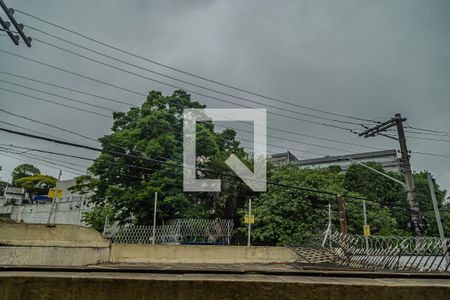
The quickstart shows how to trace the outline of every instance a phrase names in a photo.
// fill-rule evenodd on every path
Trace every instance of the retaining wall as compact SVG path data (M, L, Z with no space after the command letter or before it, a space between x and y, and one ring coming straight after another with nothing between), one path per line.
M210 263L225 264L248 263L284 263L296 261L298 256L290 249L282 247L255 247L233 246L185 245L116 244L112 244L101 236L97 231L86 227L75 225L60 225L48 226L41 224L0 224L0 265L39 265L62 266L78 266L110 262L111 263Z
M0 224L0 264L7 265L40 265L63 266L79 266L92 264L96 264L109 261L110 245L109 241L105 239L97 232L90 228L74 225L63 225L47 226L40 224Z
M217 263L224 264L228 263L232 264L239 263L282 263L293 262L297 259L297 255L290 249L283 247L256 247L234 246L186 245L158 245L136 244L112 244L111 249L110 262L117 263Z

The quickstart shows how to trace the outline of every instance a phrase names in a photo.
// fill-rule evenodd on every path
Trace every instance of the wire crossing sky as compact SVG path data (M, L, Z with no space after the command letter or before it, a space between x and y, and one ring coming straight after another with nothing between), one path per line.
M373 120L386 120L398 112L407 118L408 147L412 152L412 166L416 171L427 170L439 175L450 167L449 119L450 113L450 43L449 26L450 3L446 1L283 1L279 2L265 1L183 1L179 3L168 1L83 1L42 1L7 1L8 5L17 9L28 35L36 39L31 49L22 44L17 48L7 36L0 36L0 49L125 88L132 93L56 70L0 52L0 71L33 78L39 82L0 73L0 108L24 116L95 138L108 133L112 120L99 115L128 109L124 104L140 106L149 90L160 90L170 95L176 86L199 93L191 96L209 107L226 108L242 105L268 108L269 133L277 137L268 137L269 152L283 152L283 147L300 157L319 157L318 152L330 155L340 154L341 142L348 143L344 148L351 153L369 151L370 147L384 149L398 149L398 142L382 137L362 139L347 130L324 126L319 123L358 130ZM56 129L0 112L2 121L84 143L82 137L67 136ZM54 148L41 143L0 134L0 141L33 147ZM2 156L0 176L6 181L12 169L21 162ZM31 17L32 15L97 40L100 44ZM244 145L251 145L251 131L238 134ZM450 184L450 172L446 172L437 180L443 185ZM61 147L57 149L82 156L92 154ZM153 77L172 86L150 81L146 77ZM55 170L40 166L44 172L54 174ZM315 142L327 147L326 151L315 147ZM94 62L101 61L117 67L113 68ZM72 43L67 43L53 37L60 37ZM68 109L70 105L81 110ZM62 91L59 86L71 89ZM78 53L86 58L69 53Z

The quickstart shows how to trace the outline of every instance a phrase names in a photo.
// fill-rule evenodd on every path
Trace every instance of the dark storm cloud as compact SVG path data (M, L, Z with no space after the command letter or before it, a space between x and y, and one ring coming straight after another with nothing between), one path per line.
M450 131L450 34L450 2L446 1L158 1L87 1L6 1L9 5L139 54L202 75L299 104L341 113L384 120L399 112L407 116L409 125ZM171 93L172 89L141 78L113 70L45 46L36 42L31 49L14 47L6 37L0 37L0 48L60 66L144 93L153 89ZM110 120L41 103L1 91L1 108L42 119L96 138L107 133L111 125ZM1 54L0 69L6 70L128 101L137 104L143 101L142 97L117 90ZM379 137L367 141L343 131L269 115L269 126L320 136L385 148L399 148L395 141ZM450 167L450 159L413 155L413 165L416 170L429 169L437 175ZM66 37L112 55L117 53L50 27L20 14L15 14L22 22ZM450 154L450 143L409 139L410 150ZM69 151L67 148L56 147L1 133L0 138L3 142ZM269 143L286 147L335 154L340 152L269 139ZM11 170L18 162L2 157L0 165L4 166L1 176L7 179ZM47 129L2 114L1 119L43 130ZM229 107L230 105L201 97L195 97L212 107ZM125 106L109 104L94 98L87 100L123 111ZM145 63L146 67L181 77L181 75ZM450 171L439 179L443 185L450 184ZM267 104L281 106L268 100L242 95ZM54 42L49 38L29 30L30 35ZM369 149L344 146L346 150L355 152ZM305 138L305 142L315 142L338 147L343 145L320 142ZM315 155L293 151L296 155L310 157ZM127 57L130 62L143 65L142 61ZM269 147L270 152L281 152L281 148ZM70 150L94 157L94 153ZM83 139L70 136L65 137L87 143ZM52 130L48 133L61 136L60 132ZM299 108L282 105L295 111ZM41 167L46 171L56 173L45 167ZM50 89L55 92L66 93L56 89ZM273 112L284 113L273 109L268 109ZM286 136L291 139L300 137Z

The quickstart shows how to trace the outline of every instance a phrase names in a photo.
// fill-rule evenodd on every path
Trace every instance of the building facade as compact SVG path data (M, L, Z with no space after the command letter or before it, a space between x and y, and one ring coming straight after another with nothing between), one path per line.
M401 171L401 165L397 155L397 151L393 149L389 150L377 151L335 156L328 156L319 158L300 160L296 159L289 151L282 153L272 155L270 159L274 164L281 165L289 164L301 168L326 168L332 166L339 166L344 172L352 164L356 162L364 163L371 162L380 163L386 171Z
M23 194L14 194L14 198L9 194L5 194L0 201L0 216L4 218L8 218L16 222L33 223L38 223L43 224L47 223L52 205L50 201L33 201L25 197L25 191L22 189L15 188L17 191L22 190ZM71 191L70 188L75 185L75 180L62 180L57 188L62 190L62 198L57 200L54 205L50 223L57 224L65 224L86 225L83 221L83 213L90 211L93 206L89 200L89 195L82 195L76 192Z

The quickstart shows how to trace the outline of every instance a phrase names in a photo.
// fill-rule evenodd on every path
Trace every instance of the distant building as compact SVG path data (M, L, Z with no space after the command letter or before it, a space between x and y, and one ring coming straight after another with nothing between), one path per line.
M385 170L400 172L400 163L397 155L397 151L393 149L394 150L386 150L352 154L335 156L328 156L319 158L300 160L297 159L293 160L290 155L295 158L289 151L284 153L274 154L270 159L273 163L281 165L286 164L297 166L301 168L326 168L330 166L338 166L345 171L349 166L357 161L363 163L372 162L376 162L381 164Z
M279 153L271 155L270 159L268 160L270 161L274 164L279 165L285 165L290 164L295 161L298 161L297 157L295 157L290 151L286 151L288 152Z
M20 205L24 200L28 200L26 193L24 188L22 188L7 186L4 191L3 197L5 201L5 204L9 204Z

